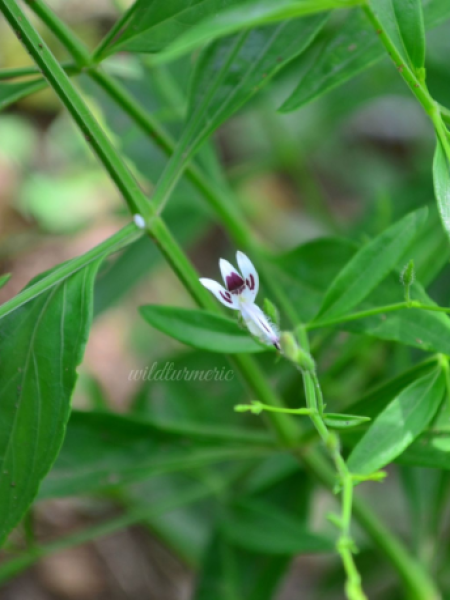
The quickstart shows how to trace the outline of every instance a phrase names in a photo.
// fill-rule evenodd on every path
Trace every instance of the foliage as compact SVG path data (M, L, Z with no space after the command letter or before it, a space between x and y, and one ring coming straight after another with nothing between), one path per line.
M275 598L293 555L336 553L340 559L339 584L349 600L382 597L363 558L376 551L391 595L416 600L437 600L450 594L445 555L438 554L449 482L450 322L449 317L450 149L447 53L450 16L449 0L256 0L134 1L94 50L88 49L42 0L27 0L34 17L16 0L0 0L4 19L31 56L33 65L0 70L0 108L50 87L81 136L77 143L89 147L128 208L127 225L88 251L39 275L0 306L0 539L3 544L39 501L88 494L118 503L122 516L48 545L36 542L0 564L0 579L5 581L42 556L138 522L149 524L183 560L191 560L198 576L193 598L246 598L257 600ZM144 351L178 366L161 372L135 370L136 394L126 415L113 414L102 390L95 387L88 411L71 410L71 399L78 390L77 375L94 318L115 305L137 316ZM209 234L218 228L228 236L227 257L235 247L252 259L251 276L260 278L259 296L227 314L204 287L190 258L202 247L201 277L209 266L205 249L218 258L221 253ZM405 542L393 516L364 495L364 487L387 486L385 469L405 484L393 493L415 508L421 492L410 483L422 466L441 482L428 510L436 516L427 530L412 517ZM166 263L186 293L138 307L133 292L139 282L154 283ZM302 199L301 216L267 191L265 184L283 177ZM335 510L317 525L313 503L333 491ZM87 226L69 205L63 232ZM28 195L39 228L49 223L36 195ZM62 63L46 39L50 31L71 58ZM255 174L269 177L258 181L256 204L249 201L246 184ZM357 207L329 202L329 193L359 197ZM320 598L337 597L324 576ZM271 346L257 331L268 327L277 340ZM188 525L184 530L168 513L176 509ZM219 159L220 150L233 156L234 165ZM434 130L436 141L433 161L429 132ZM3 275L0 287L8 290L9 275ZM412 552L409 540L418 540L419 551ZM356 149L347 139L356 130ZM235 299L245 292L229 288ZM432 546L433 561L423 557ZM205 502L209 511L194 513ZM51 177L43 190L56 186Z

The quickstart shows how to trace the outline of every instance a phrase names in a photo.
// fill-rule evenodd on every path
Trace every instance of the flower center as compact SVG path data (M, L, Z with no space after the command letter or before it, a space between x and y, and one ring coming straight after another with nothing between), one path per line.
M226 284L227 288L230 292L234 294L238 294L242 291L245 286L245 283L242 277L238 273L234 272L226 277Z

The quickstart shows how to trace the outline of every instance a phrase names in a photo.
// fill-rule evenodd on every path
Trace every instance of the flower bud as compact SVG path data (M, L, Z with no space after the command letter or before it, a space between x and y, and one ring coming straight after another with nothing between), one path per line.
M266 298L265 297L263 305L263 309L265 313L275 325L280 326L280 317L279 312L277 308L271 301Z
M296 364L302 369L306 371L315 371L315 364L313 358L299 346L293 334L289 332L283 332L280 337L280 343L283 354L285 355L287 359Z
M414 261L412 258L407 265L404 268L401 274L401 282L405 287L409 287L410 286L414 283L415 279L415 272Z

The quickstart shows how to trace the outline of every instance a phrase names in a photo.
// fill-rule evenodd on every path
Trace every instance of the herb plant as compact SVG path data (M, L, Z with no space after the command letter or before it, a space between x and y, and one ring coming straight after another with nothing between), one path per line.
M33 65L0 70L0 102L3 109L44 88L50 88L123 199L127 224L87 252L38 275L24 289L0 305L0 538L5 547L0 574L3 583L44 556L142 522L195 570L194 600L276 599L293 557L315 553L331 559L310 598L400 598L428 600L450 597L445 509L449 495L450 307L450 159L448 69L450 10L449 0L166 0L135 0L95 48L88 47L42 0L0 0L2 17L31 56ZM128 414L114 414L104 402L83 411L70 408L94 315L122 299L137 282L152 278L163 261L186 291L184 308L171 298L134 308L149 337L157 330L179 342L172 367L154 378L155 369L136 370L130 379L143 379ZM48 544L34 535L31 516L41 500L88 494L120 506L120 514ZM259 188L256 207L247 204L238 180L244 170L284 174L304 201L300 218ZM381 143L349 150L341 127L353 121L353 128L370 127L373 119L381 131L367 134L368 140L398 138L407 158L401 160ZM136 159L111 116L119 114L147 145L147 155ZM190 250L212 231L227 237L220 250L212 244L211 256L201 261ZM327 177L360 198L355 211L332 201L335 190L325 191ZM397 103L374 118L363 107L396 97ZM49 31L68 55L68 60L57 59L49 43ZM162 411L153 394L156 385L164 385L166 406ZM268 236L254 217L264 212L273 223ZM23 544L10 535L18 527L29 532ZM226 165L227 143L237 165ZM228 260L237 252L238 271ZM222 286L216 264L221 255Z

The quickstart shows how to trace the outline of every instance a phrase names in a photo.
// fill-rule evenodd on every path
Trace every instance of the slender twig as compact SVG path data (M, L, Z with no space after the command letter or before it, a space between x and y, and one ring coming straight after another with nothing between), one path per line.
M411 300L403 302L396 303L362 311L325 320L313 321L305 325L306 330L310 330L334 326L339 324L353 321L391 312L407 309L416 309L435 312L450 313L450 308L442 307L435 305L430 305L424 304L418 301Z

